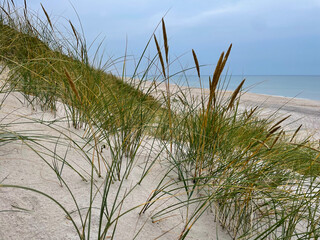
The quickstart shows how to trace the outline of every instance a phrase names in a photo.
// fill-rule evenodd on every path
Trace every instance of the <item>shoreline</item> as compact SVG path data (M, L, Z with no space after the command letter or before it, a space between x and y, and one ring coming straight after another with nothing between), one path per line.
M320 80L320 75L237 75L230 74L226 75L221 75L221 83L224 83L225 87L228 86L226 91L233 91L243 79L246 79L244 90L247 91L258 94L262 94L275 96L293 98L309 99L311 100L320 101L320 96L316 90L316 89L320 89L320 85L318 84ZM200 84L197 75L188 75L184 77L175 76L169 80L179 85L188 86L188 85L193 88L199 88ZM208 80L207 80L210 75L202 75L201 78L202 87L209 88Z
M307 107L315 107L320 109L320 100L316 100L304 98L289 97L277 95L273 95L243 91L241 98L246 101L250 101L264 102L267 100L271 100L273 101L278 100L280 104L286 102L291 105L295 105ZM174 83L170 83L170 86L171 94L175 94L179 91L183 91L190 90L193 96L200 96L201 92L203 92L205 96L209 95L209 89L207 88L194 87L182 86ZM156 82L157 86L157 90L166 91L166 86L165 82ZM142 90L149 89L154 82L148 80L143 82L144 86L143 86ZM226 90L225 93L230 95L234 92L230 90Z
M283 124L284 129L288 131L294 131L302 124L301 132L305 135L312 135L312 139L316 140L320 140L320 101L308 99L294 98L247 92L243 92L241 96L240 105L241 110L253 108L257 106L259 107L259 116L264 117L269 117L270 115L274 115L275 119L280 119L286 116L291 115ZM170 83L170 92L171 96L181 92L188 92L189 96L196 99L201 97L202 93L207 98L209 95L209 89L204 88L204 89L194 87L180 86L174 83ZM155 82L147 80L143 82L140 88L145 92L151 88L154 92L150 94L157 98L161 98L163 93L166 94L166 82ZM226 91L224 98L228 99L233 92L231 91ZM156 83L156 89L154 86Z
M12 130L37 134L40 130L47 135L56 137L57 141L43 141L48 149L43 152L44 156L49 156L48 161L53 163L56 156L66 157L71 168L67 167L61 171L65 182L69 185L73 192L71 196L65 187L61 187L56 174L29 146L20 142L13 142L3 146L3 159L0 166L0 180L4 184L22 185L42 191L58 200L71 214L76 221L77 227L81 229L80 216L85 217L89 199L87 194L91 191L89 173L92 165L69 139L74 139L89 157L94 155L93 144L81 138L85 133L85 129L70 129L67 134L69 138L59 137L60 133L66 129L68 123L54 120L63 116L64 112L59 112L55 118L50 112L42 111L35 111L23 103L23 96L18 92L11 92L2 108L2 113L3 124L14 122L15 126ZM118 192L120 196L126 195L128 189L132 194L123 199L123 212L130 210L126 215L117 222L117 230L115 234L115 239L131 239L139 234L139 239L143 240L160 238L170 240L176 238L184 228L189 211L191 212L196 209L192 206L187 209L183 208L166 218L160 219L154 222L151 218L153 211L162 206L165 208L179 203L175 197L162 199L158 202L145 214L139 215L141 207L149 198L151 193L157 189L162 178L162 175L166 173L166 154L160 155L159 159L149 158L156 162L149 170L142 184L137 184L143 173L143 168L149 153L148 146L155 144L155 147L159 146L157 141L150 139L145 139L135 161L135 165L128 179L121 184L113 184L108 196L108 206L111 210L113 202L117 202ZM0 220L3 224L0 233L0 239L18 239L22 236L26 239L32 239L36 236L46 239L79 239L72 223L56 204L44 197L31 192L2 188L0 192L1 197L0 208L8 212L0 215ZM217 239L228 240L232 238L227 230L221 227L211 209L207 209L194 225L188 235L188 239ZM265 103L265 96L248 94L243 96L243 104L250 104ZM208 89L180 88L176 85L170 85L173 91L188 91L197 98L201 92L208 94ZM98 234L99 212L92 211L92 235ZM108 161L112 159L111 151L106 149L102 153L102 147L99 155ZM99 192L99 186L103 186L105 180L94 175L94 180L97 187L93 190ZM92 204L94 210L100 207L102 196L98 193ZM320 103L315 106L307 100L305 106L314 110L320 109ZM154 93L160 96L166 89L164 82ZM86 177L88 181L83 181L72 168L73 168ZM73 196L82 210L77 214ZM279 97L268 97L274 100L276 104L280 104ZM42 124L42 120L53 122L49 125ZM153 82L147 82L145 87L152 86ZM168 180L172 181L174 175L168 175ZM296 105L302 101L298 100L291 103ZM174 192L173 196L180 194L179 192ZM31 119L41 119L41 121L35 121ZM111 231L109 231L107 237L111 236ZM305 122L310 122L310 116ZM55 151L52 157L50 151ZM299 104L297 108L304 108ZM316 116L316 122L320 118ZM132 207L138 207L131 211ZM38 150L42 150L38 145Z

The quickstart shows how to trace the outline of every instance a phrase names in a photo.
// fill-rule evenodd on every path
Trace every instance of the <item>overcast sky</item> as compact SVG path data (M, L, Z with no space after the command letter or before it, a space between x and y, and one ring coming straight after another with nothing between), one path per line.
M153 31L163 16L167 13L165 17L170 48L171 59L182 54L187 53L181 60L184 67L193 65L191 49L196 50L200 64L215 64L221 52L227 49L229 44L233 42L233 48L228 65L230 74L253 75L320 75L320 0L189 0L112 0L70 0L29 0L27 2L30 9L41 12L40 1L42 3L51 17L59 23L63 23L65 18L70 19L76 24L76 15L70 3L71 2L79 15L84 28L85 34L89 42L99 35L101 40L105 37L104 47L106 55L114 57L123 56L125 50L126 36L128 37L128 53L136 55L140 54ZM209 67L202 70L202 74L211 74L214 67ZM16 2L21 5L24 1L20 0Z

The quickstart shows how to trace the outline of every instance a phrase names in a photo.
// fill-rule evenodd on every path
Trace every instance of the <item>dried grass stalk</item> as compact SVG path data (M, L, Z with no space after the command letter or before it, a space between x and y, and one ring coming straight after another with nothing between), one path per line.
M258 108L258 106L254 107L256 108L251 109L249 115L248 113L246 121L250 119L254 113Z
M162 20L162 24L163 34L164 44L165 50L166 60L167 65L168 63L168 50L169 50L167 37L165 23L163 17Z
M226 53L223 61L221 65L220 74L220 76L222 72L228 59L230 53L231 51L232 45L231 43Z
M51 28L52 29L53 29L53 25L52 24L49 16L47 12L43 6L41 2L40 4L41 5L43 12L44 12L49 24Z
M15 4L13 0L10 0L13 6L15 7Z
M166 77L165 67L164 63L160 48L160 47L157 40L156 36L154 34L154 38L155 42L159 57L162 68L163 74L166 79Z
M273 142L270 148L271 150L273 147L279 139L283 132L283 130L279 132L279 133Z
M233 107L235 100L243 85L245 81L245 79L242 80L242 81L233 93L230 100L229 104L227 108L227 110L231 109Z
M200 70L199 63L195 52L192 48L192 52L194 60L195 63L198 76L200 79Z
M270 131L276 127L284 121L290 117L292 116L290 115L288 115L288 116L282 119L272 126L269 131Z
M77 32L71 21L69 19L69 23L72 29L73 33L76 38L77 42L77 48L79 44L79 40ZM81 50L82 52L82 49ZM83 53L82 54L83 56Z
M81 102L81 100L79 94L73 81L70 75L66 69L64 69L66 77L67 77L69 83L72 90L75 94L79 102Z
M270 130L266 137L265 141L274 133L282 127L280 126L279 126L275 128Z
M302 126L302 123L296 130L291 139L290 142L292 142L295 137L300 130Z

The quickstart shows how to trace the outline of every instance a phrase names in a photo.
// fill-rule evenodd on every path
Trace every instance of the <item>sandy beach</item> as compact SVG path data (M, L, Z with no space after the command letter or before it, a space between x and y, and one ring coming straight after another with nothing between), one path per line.
M311 135L314 140L320 139L320 101L306 99L267 95L247 92L243 92L240 99L240 110L249 109L258 106L261 117L268 117L272 114L276 119L280 119L289 115L291 116L287 120L283 122L282 126L285 130L294 131L302 124L301 130L303 131L305 135ZM202 95L208 98L209 94L209 89L191 88L170 84L170 94L174 96L179 92L186 93L187 99L191 96L195 99L200 99ZM166 95L166 83L156 83L156 91L152 94L156 97L160 98L163 94ZM154 89L154 83L147 81L140 87L145 90ZM223 94L225 99L227 99L231 96L232 92L228 91Z
M84 130L76 130L72 128L68 128L68 124L64 121L65 115L61 105L56 114L30 108L25 102L22 95L17 92L12 92L6 99L1 108L0 118L3 125L10 124L9 130L18 132L22 135L27 133L34 136L36 142L24 141L14 141L0 146L0 184L19 185L36 189L44 192L61 203L76 221L79 227L81 222L72 197L65 186L61 186L59 180L52 168L56 156L65 157L69 165L64 167L62 176L72 191L83 216L85 217L89 203L91 165L85 155L93 155L92 148L80 137L84 135ZM159 201L146 214L139 215L140 210L150 195L157 187L159 181L167 166L165 155L161 155L140 185L136 185L141 176L147 153L147 146L151 144L154 139L145 139L132 172L120 187L118 182L113 183L108 200L110 205L117 200L117 189L121 188L120 197L132 190L123 205L122 212L134 207L135 209L119 219L114 239L163 239L177 239L183 228L187 218L186 209L180 209L164 218L154 221L150 217L151 213L162 207L174 204L177 199L173 197L166 197ZM74 227L63 211L51 200L44 196L30 191L10 188L0 188L0 239L79 239ZM292 115L283 126L291 130L303 123L303 130L307 133L312 133L315 139L320 139L320 102L301 99L295 99L246 93L242 96L241 107L248 107L261 106L261 114L267 114L275 112L280 116ZM215 220L213 212L209 210L195 223L186 239L231 239L230 235L220 227L219 222ZM94 191L98 193L93 204L92 225L92 239L96 239L97 233L98 216L101 199L99 192L104 181L104 172L100 178L95 175L94 180L95 185ZM101 152L101 158L110 159L110 153L107 149ZM201 89L192 89L193 96L200 97ZM166 90L163 84L157 87L157 95ZM84 148L80 151L70 139L71 139ZM85 179L82 179L72 168L76 169ZM168 181L175 177L168 175ZM111 232L107 234L107 239L111 237ZM1 94L0 100L6 95ZM174 85L170 91L175 91ZM188 211L192 213L192 206ZM177 192L177 196L183 193ZM105 168L101 167L105 173Z
M2 0L0 8L0 240L229 240L320 239L320 66L319 45L320 0L312 1L245 1L90 1L52 1Z

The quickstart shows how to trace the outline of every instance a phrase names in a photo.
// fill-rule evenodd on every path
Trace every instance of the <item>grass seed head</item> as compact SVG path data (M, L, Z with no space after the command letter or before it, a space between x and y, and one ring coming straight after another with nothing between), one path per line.
M200 68L199 63L195 52L192 48L192 52L194 60L195 63L198 76L200 79Z
M40 4L45 15L51 28L52 29L53 29L53 25L52 24L49 16L47 12L43 6L41 2Z
M293 135L290 141L291 143L295 137L300 130L302 126L302 123L296 130Z
M154 34L154 39L158 53L158 54L162 68L162 71L165 78L166 78L166 74L165 67L163 59L161 52L161 50L156 37Z
M72 90L75 94L79 102L81 102L79 94L73 81L70 75L66 69L64 69L66 77L67 77L69 83Z
M167 36L165 24L163 17L162 20L162 25L163 33L164 45L165 49L166 61L168 65L168 49L169 51Z
M227 110L231 109L233 106L236 98L239 92L240 92L243 85L245 81L245 79L242 80L242 81L233 93L230 100L229 104L227 108Z

